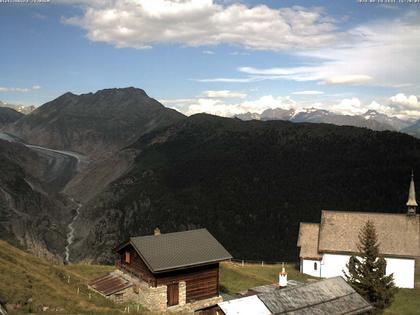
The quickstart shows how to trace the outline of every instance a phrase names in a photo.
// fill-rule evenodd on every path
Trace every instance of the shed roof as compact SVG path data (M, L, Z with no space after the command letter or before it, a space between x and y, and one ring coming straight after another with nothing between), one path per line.
M409 216L405 214L370 213L339 211L327 211L323 210L321 218L318 248L319 252L342 252L357 253L358 236L361 229L369 219L372 221L378 234L378 240L380 244L380 250L382 254L390 256L405 257L416 257L420 256L420 215Z
M269 309L265 305L255 294L254 296L250 296L242 298L226 301L219 303L218 305L222 310L225 315L270 315L271 313Z
M347 284L343 278L339 277L335 277L320 281L306 284L285 290L277 290L271 293L260 294L259 297L273 314L316 314L320 315L335 314L361 314L374 308L360 296L352 287Z
M120 275L111 273L104 276L94 279L88 283L89 286L104 296L108 296L112 294L117 293L134 285L129 281Z
M300 223L300 227L299 232L297 246L300 247L300 251L299 258L320 260L322 258L318 252L319 227L319 224L315 223Z
M233 258L226 249L205 229L196 229L187 231L155 235L136 237L130 238L130 242L152 272L157 273L162 272L219 262Z

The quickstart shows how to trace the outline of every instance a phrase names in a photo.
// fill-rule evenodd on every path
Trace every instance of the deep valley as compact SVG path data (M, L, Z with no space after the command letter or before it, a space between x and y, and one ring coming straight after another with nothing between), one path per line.
M317 222L321 209L390 212L404 212L408 179L411 171L420 172L420 139L394 131L375 131L364 128L312 123L296 123L285 121L245 121L202 114L187 117L167 108L147 96L143 90L129 88L105 90L78 96L68 93L42 106L26 116L4 127L4 131L31 145L1 141L2 150L1 199L1 237L41 255L50 255L63 262L69 233L73 231L68 251L70 262L89 261L112 263L112 248L130 236L150 234L158 226L163 233L205 227L218 238L236 258L272 261L293 261L297 259L296 242L299 222Z

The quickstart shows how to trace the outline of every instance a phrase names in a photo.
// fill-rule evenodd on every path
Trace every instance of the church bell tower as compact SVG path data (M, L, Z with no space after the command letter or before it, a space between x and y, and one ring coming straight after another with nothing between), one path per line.
M418 206L416 199L415 185L414 182L414 175L412 171L411 178L411 183L410 181L409 191L408 200L406 204L408 208L407 215L411 216L416 215L417 206Z

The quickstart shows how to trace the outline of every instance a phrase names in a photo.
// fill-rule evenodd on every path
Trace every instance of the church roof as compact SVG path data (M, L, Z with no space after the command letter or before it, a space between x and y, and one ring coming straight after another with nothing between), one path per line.
M359 232L368 220L372 221L378 234L378 240L380 244L380 251L383 255L401 257L420 257L420 215L409 216L405 214L371 213L340 211L329 211L323 210L321 217L321 222L319 226L318 252L337 252L354 253L358 252L357 248Z
M315 223L300 223L300 226L297 246L300 247L300 256L301 258L318 260L322 258L318 252L319 224Z

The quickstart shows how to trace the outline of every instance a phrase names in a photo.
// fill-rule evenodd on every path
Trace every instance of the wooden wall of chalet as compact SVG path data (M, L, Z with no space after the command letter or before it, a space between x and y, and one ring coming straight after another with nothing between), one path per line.
M129 244L118 252L117 262L117 266L124 270L129 272L147 282L152 286L174 284L182 281L186 281L186 303L218 296L219 288L219 263L209 265L189 268L175 271L153 274L148 268L139 255L132 246ZM128 250L130 257L130 263L125 263L125 254Z
M122 268L136 276L142 279L146 282L153 286L156 286L156 278L143 261L135 249L130 244L125 247L118 253L119 257L118 258L121 262ZM126 252L128 252L130 256L130 263L125 262L125 258Z
M178 283L181 281L186 281L186 303L218 296L219 286L219 264L211 264L213 265L202 266L160 274L156 274L157 285L167 285L173 283Z

